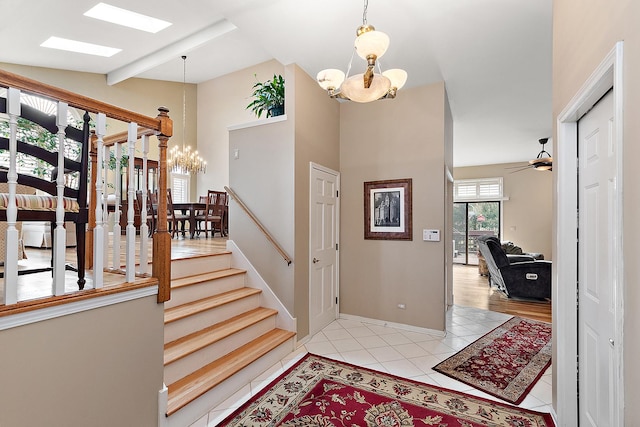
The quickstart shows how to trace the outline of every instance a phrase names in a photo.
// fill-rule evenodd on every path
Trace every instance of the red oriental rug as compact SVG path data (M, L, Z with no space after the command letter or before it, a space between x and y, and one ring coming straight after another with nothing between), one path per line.
M551 324L533 320L514 317L449 358L437 365L433 369L510 403L519 404L543 374L551 362Z
M220 426L251 427L282 426L287 427L386 427L419 426L478 427L482 426L529 427L541 427L554 426L551 415L523 409L509 405L402 378L314 355L308 354L297 363L223 421Z

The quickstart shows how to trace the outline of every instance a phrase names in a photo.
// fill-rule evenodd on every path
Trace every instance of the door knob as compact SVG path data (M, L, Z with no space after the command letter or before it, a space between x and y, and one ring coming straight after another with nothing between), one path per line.
M312 261L314 264L319 262L320 260L315 258L315 256Z

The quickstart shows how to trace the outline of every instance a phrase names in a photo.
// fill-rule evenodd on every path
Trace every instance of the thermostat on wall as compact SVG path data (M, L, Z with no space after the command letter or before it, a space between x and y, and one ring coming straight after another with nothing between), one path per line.
M434 230L424 229L423 232L423 241L440 241L440 230Z

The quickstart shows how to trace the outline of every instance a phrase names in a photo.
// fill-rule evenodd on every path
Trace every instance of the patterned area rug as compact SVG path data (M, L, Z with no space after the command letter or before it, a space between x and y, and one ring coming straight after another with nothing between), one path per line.
M525 427L539 427L554 426L551 415L527 410L402 378L314 355L308 354L297 363L223 421L220 426L251 427L282 426L287 427L361 427L442 426L475 427L486 426Z
M514 317L462 350L434 367L433 369L510 403L519 404L551 363L551 324L533 320Z

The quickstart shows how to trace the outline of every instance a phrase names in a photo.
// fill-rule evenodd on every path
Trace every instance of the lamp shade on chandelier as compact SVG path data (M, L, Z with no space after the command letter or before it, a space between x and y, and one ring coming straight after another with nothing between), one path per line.
M192 151L190 146L185 147L186 135L186 55L181 57L183 60L183 98L182 147L175 146L169 151L167 161L169 169L174 172L186 174L196 174L200 172L206 173L206 162L199 156L197 151Z
M377 30L367 23L366 16L368 5L368 0L364 2L363 23L357 30L354 45L354 52L368 63L365 72L349 76L353 59L353 53L346 74L339 69L327 69L320 71L317 75L317 83L328 92L329 96L363 103L388 98L395 98L397 91L403 87L407 79L407 72L401 69L392 69L382 72L378 61L385 53L389 46L389 38L387 34Z

